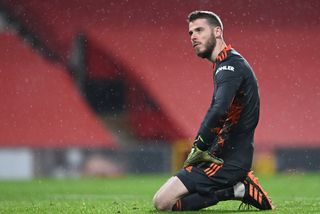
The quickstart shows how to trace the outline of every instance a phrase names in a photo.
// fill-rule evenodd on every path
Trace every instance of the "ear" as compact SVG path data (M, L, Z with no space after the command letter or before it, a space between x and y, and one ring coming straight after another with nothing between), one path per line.
M223 32L221 28L221 27L218 26L214 28L213 31L216 38L222 38Z

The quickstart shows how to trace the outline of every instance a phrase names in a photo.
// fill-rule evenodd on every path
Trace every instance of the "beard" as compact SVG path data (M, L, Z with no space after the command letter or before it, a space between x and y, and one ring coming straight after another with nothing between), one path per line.
M199 57L209 59L211 56L214 49L216 45L216 39L214 35L213 36L213 32L210 36L210 37L204 45L205 49L202 51L200 51L200 50L195 53L199 56Z

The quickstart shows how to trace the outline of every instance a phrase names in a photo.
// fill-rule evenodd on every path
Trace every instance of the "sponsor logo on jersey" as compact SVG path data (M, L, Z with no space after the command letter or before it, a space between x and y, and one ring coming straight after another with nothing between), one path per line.
M216 76L220 71L225 70L233 71L234 73L234 67L232 66L222 66L218 68L215 74Z

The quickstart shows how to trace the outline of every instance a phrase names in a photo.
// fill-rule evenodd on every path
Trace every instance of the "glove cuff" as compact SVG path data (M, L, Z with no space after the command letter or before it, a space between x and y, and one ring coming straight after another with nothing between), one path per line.
M199 134L198 136L194 142L194 143L200 150L204 151L209 150L207 149L211 146L208 144L207 145Z

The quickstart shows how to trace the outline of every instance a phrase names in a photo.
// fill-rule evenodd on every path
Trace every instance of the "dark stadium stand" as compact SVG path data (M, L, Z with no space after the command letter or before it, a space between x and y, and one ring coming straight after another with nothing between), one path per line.
M0 94L1 105L0 106L0 147L7 147L53 148L70 148L74 147L87 148L116 148L117 146L115 138L103 125L95 115L80 94L73 81L70 76L63 67L49 63L44 59L33 49L19 37L13 33L4 33L0 35L0 83L1 87Z
M197 58L192 56L192 51L189 46L186 35L180 31L171 35L175 38L181 37L186 39L181 41L171 40L167 33L157 29L149 29L153 34L153 36L141 34L142 29L137 29L128 31L112 30L117 33L116 41L112 34L104 33L110 29L97 28L97 27L86 33L89 43L89 56L98 55L100 49L104 50L103 58L102 62L114 61L114 67L117 67L122 77L126 79L128 91L129 116L132 127L135 131L137 136L144 138L162 138L170 140L175 140L190 137L192 133L196 133L195 127L200 123L207 106L205 105L198 105L197 102L202 103L210 102L210 98L212 90L211 85L211 81L205 81L211 78L211 65L208 63L203 63ZM100 78L112 78L109 72L108 65L97 68L95 67L102 66L88 62L92 67L88 70L93 71L106 70L105 76L100 76ZM197 74L199 69L204 71L202 75ZM167 49L173 47L169 53ZM130 33L130 37L126 36Z

